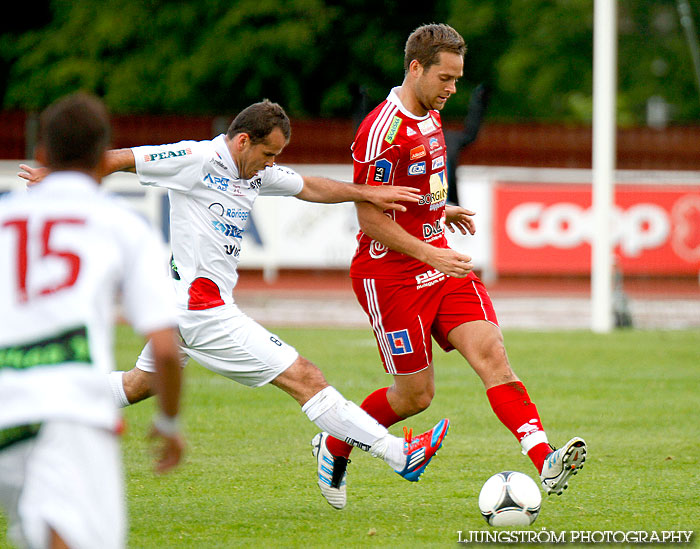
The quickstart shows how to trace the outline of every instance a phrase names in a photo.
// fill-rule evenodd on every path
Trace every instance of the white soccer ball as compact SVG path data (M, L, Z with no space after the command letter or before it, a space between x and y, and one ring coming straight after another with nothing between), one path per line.
M481 513L490 526L527 526L533 523L539 514L541 502L541 494L539 486L528 476L519 472L506 471L495 474L485 482L480 492L478 502Z

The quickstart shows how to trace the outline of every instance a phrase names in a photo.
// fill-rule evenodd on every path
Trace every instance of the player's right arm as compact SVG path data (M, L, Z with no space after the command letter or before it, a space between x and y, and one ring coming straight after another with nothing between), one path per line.
M371 203L356 203L358 221L362 232L374 240L393 250L407 255L425 263L445 274L458 278L465 278L473 268L470 257L459 253L449 248L437 248L417 238L409 233L395 221Z
M135 173L135 158L132 149L116 149L108 150L104 156L99 168L99 172L102 177L109 175L117 171L125 171ZM26 180L28 186L32 186L40 182L50 171L47 167L41 166L34 168L25 164L18 165L22 171L16 174L21 178Z
M153 377L154 389L158 399L160 412L154 421L150 436L161 438L163 442L157 452L156 461L156 471L160 473L165 472L177 466L181 461L185 447L185 442L180 430L178 419L182 380L182 370L179 360L177 333L174 328L165 328L148 334L154 357L156 372Z

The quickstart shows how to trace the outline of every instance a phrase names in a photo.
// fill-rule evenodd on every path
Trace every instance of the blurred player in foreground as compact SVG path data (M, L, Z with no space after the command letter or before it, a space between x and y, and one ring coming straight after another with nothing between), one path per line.
M179 464L185 444L177 428L181 378L178 354L174 300L162 263L163 245L159 236L143 220L99 191L100 173L110 135L107 113L99 99L78 93L54 103L42 113L37 160L52 170L42 183L28 191L15 192L0 199L0 501L8 516L10 538L19 545L32 547L119 548L125 545L126 519L121 460L118 438L121 426L120 412L114 401L107 375L114 368L113 333L114 303L119 295L124 314L135 329L150 338L160 410L151 434L164 440L155 468L161 473Z
M294 196L304 201L329 203L370 200L381 209L407 209L394 201L418 202L414 189L403 187L374 187L360 186L319 177L302 177L291 169L275 164L275 159L289 142L291 132L289 120L281 106L268 100L248 106L234 119L227 132L214 139L109 151L103 175L119 170L135 171L142 184L167 188L170 201L171 242L183 365L189 356L206 368L247 386L256 387L271 383L291 395L318 427L382 459L407 480L416 481L442 443L449 421L443 419L433 429L417 437L398 438L328 384L320 370L289 345L244 314L235 303L233 294L242 239L253 204L259 195ZM114 394L123 406L151 396L149 378L154 370L152 349L147 345L131 372L114 372L111 378ZM43 170L20 166L27 172L21 175L31 183L42 178ZM322 490L330 481L325 473L317 479Z
M540 474L546 492L562 493L571 474L578 472L586 457L586 445L581 438L573 438L557 451L550 446L536 408L510 366L494 309L485 287L473 272L471 258L449 248L444 228L474 234L473 212L447 204L446 149L439 112L456 89L457 80L462 76L466 46L461 36L450 26L431 24L416 29L408 38L405 49L405 77L402 86L392 89L386 100L373 110L360 125L352 148L355 184L370 186L409 185L420 189L421 201L408 204L407 211L385 211L371 203L356 204L360 226L357 250L351 265L352 288L370 320L386 372L393 375L393 384L370 394L360 406L387 427L428 408L435 392L431 336L447 351L457 348L480 377L497 418L514 434ZM320 443L325 462L333 462L332 483L325 493L336 501L346 499L345 472L351 446L321 432L312 444Z

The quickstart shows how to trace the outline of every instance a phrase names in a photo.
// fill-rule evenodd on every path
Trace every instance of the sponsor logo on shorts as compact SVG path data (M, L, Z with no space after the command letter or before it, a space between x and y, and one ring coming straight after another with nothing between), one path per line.
M410 152L410 159L411 161L416 160L425 156L426 156L426 151L425 146L421 144L417 147L411 149Z
M415 276L417 285L416 289L419 289L429 287L445 279L446 275L438 270L434 269L420 274Z
M380 159L371 165L368 171L367 184L377 186L388 182L390 178L392 167L392 163L385 159Z
M397 116L394 116L389 129L385 137L385 141L390 144L394 141L402 122L401 118Z
M420 175L426 173L426 164L425 160L420 162L417 162L408 166L408 175Z
M179 150L169 150L158 153L144 155L144 161L149 162L167 159L169 158L180 157L192 154L191 148L186 148Z
M413 352L408 330L404 329L399 331L389 332L386 333L387 340L389 344L392 355L398 355L409 354Z

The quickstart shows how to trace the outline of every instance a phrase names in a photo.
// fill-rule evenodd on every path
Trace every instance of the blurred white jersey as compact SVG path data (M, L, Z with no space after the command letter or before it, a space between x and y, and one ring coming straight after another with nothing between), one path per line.
M115 427L120 418L110 391L106 373L113 369L113 324L116 316L115 301L120 298L123 314L137 332L144 334L175 325L174 295L164 267L165 251L159 235L140 217L100 191L96 182L84 174L76 172L57 172L46 177L43 182L27 191L17 191L0 198L0 404L0 428L49 420L67 420L107 428Z
M170 202L170 221L171 247L179 281L176 285L178 305L185 309L200 310L233 303L233 289L237 281L237 270L242 240L254 202L259 195L294 196L303 189L303 181L300 175L288 168L275 165L260 171L252 179L241 179L222 134L212 140L200 141L183 141L171 145L132 147L136 162L136 171L142 184L167 188Z

